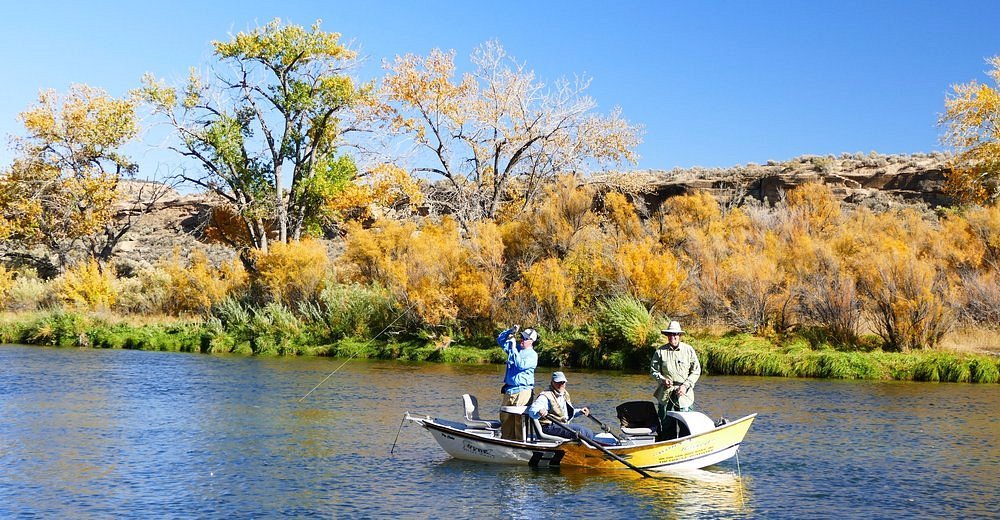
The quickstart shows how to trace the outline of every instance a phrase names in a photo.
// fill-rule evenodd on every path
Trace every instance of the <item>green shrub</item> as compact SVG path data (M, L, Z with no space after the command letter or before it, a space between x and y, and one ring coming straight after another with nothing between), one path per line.
M250 323L250 341L254 354L275 355L294 355L298 353L298 347L302 342L303 336L302 323L287 307L279 303L269 303L262 308L254 311Z
M37 322L25 330L26 337L22 338L23 342L31 344L57 346L87 346L89 342L86 332L89 327L89 321L82 315L70 312L57 311L44 316Z
M318 304L304 304L299 307L300 313L309 321L325 325L329 338L334 340L347 337L373 337L389 325L394 314L394 301L390 293L383 288L375 286L369 287L353 284L349 285L328 283L319 294Z
M882 379L884 375L883 371L877 363L873 362L871 358L863 354L842 352L827 351L816 354L817 364L815 372L809 375L815 377L842 379Z
M979 383L995 383L1000 382L1000 358L981 356L976 356L970 360L971 378L972 382Z
M640 300L627 295L614 297L604 301L598 307L595 327L600 340L598 352L593 352L589 357L596 363L595 368L603 365L606 360L616 366L619 362L625 367L638 367L648 363L651 355L651 348L660 337L658 323ZM610 360L609 353L620 353L619 359Z

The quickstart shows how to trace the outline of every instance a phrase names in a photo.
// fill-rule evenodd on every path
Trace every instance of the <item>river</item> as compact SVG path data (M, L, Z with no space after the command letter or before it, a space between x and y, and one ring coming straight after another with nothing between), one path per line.
M113 350L65 349L0 345L0 518L561 518L996 518L1000 492L1000 385L843 381L703 376L697 390L698 406L714 418L759 414L737 458L698 472L658 480L644 479L631 472L598 472L573 468L539 469L494 466L450 459L422 429L409 422L399 430L404 411L458 417L461 393L474 393L485 407L498 403L502 366L465 366L315 358L259 358ZM614 406L623 401L651 398L652 382L644 375L566 369L574 402L609 424L615 423ZM536 381L547 382L549 371L540 369Z

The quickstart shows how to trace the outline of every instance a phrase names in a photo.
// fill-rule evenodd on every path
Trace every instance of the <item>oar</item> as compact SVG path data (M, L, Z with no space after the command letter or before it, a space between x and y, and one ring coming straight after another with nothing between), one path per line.
M572 432L577 439L586 444L601 451L607 455L620 462L629 468L648 478L654 478L643 470L627 461L621 457L615 454L596 441L592 441L581 435L573 429L569 428L567 424L554 417L551 413L546 418Z

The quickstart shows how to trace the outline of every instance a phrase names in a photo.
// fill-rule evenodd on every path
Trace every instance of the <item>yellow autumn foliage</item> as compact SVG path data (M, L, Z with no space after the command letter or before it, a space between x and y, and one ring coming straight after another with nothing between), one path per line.
M629 240L634 240L644 236L645 230L634 206L623 194L616 192L610 192L605 195L604 200L606 218L611 225L610 231L619 244Z
M241 263L235 259L215 267L201 251L194 251L189 258L184 260L176 250L172 256L161 263L160 267L169 277L167 292L164 305L164 312L174 315L191 314L208 314L214 304L219 302L246 284L247 275Z
M803 225L807 226L811 233L822 234L833 226L837 225L841 217L841 204L827 185L815 182L809 182L796 187L788 192L785 201L788 208Z
M565 257L580 240L590 231L596 231L600 220L597 214L592 211L593 197L593 190L586 186L581 185L579 177L572 175L562 175L547 186L538 206L532 209L525 220L527 232L537 250L560 257Z
M669 247L679 247L690 232L704 229L714 222L718 222L722 215L719 202L709 193L702 190L691 193L668 198L653 215L652 223L661 243Z
M574 308L575 293L573 280L560 263L558 259L550 257L535 263L524 272L522 278L513 290L515 297L525 298L528 308L534 310L533 314L539 323L552 327L570 324L570 318Z
M9 169L0 176L0 236L16 239L18 247L40 246L49 250L62 268L79 259L105 254L106 238L117 234L121 229L115 219L115 204L119 201L118 182L124 176L133 174L138 167L118 151L138 134L134 101L114 99L101 90L84 85L73 85L63 96L51 90L40 92L38 104L19 114L27 135L15 138L18 153Z
M994 87L973 81L969 83L954 85L951 93L945 98L945 112L938 122L945 127L944 141L955 149L956 153L951 172L947 176L947 188L959 201L973 203L993 203L1000 199L1000 128L1000 92ZM993 68L988 72L995 84L1000 85L1000 56L994 56L987 61Z
M868 312L874 322L876 331L886 343L886 349L904 351L921 348L934 347L952 324L951 314L946 304L945 297L948 291L945 281L933 263L920 260L914 253L900 244L889 245L895 252L870 255L863 268L858 272L859 287L869 301Z
M688 273L673 253L668 250L662 250L651 237L637 242L628 242L619 247L612 263L616 270L617 281L615 285L619 292L632 295L647 307L667 316L685 315L690 311L692 298L687 286Z
M431 326L452 325L460 318L475 319L495 308L491 296L497 283L498 273L479 270L470 260L474 250L485 267L496 266L497 256L502 250L491 249L486 243L496 239L498 231L487 226L479 229L482 235L473 246L461 238L457 222L449 217L438 223L426 223L422 226L394 221L384 221L369 229L353 224L348 226L347 245L344 255L357 269L356 276L360 282L381 284L391 289L399 301L412 311L418 321Z
M325 201L325 210L334 214L343 216L349 214L360 220L396 217L402 214L408 214L411 210L424 202L424 195L419 181L402 168L391 164L379 164L366 174L348 184L339 192Z
M254 265L256 270L254 281L261 291L269 295L270 300L291 307L298 303L312 300L320 292L330 264L325 245L321 242L311 238L286 243L278 242L272 244L266 254L258 250L254 254Z
M14 276L15 272L8 269L1 264L0 265L0 309L5 309L8 305L8 296L10 291L14 284L15 280Z
M71 267L58 279L57 284L56 296L63 304L76 310L87 311L106 311L111 309L117 298L116 277L111 269L102 270L96 260L91 259Z

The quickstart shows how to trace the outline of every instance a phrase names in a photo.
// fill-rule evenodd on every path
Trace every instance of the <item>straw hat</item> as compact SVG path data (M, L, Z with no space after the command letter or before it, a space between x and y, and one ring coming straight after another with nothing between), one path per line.
M660 330L662 334L683 334L684 332L681 327L678 321L670 321L668 328Z

